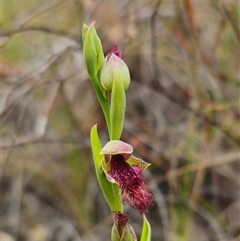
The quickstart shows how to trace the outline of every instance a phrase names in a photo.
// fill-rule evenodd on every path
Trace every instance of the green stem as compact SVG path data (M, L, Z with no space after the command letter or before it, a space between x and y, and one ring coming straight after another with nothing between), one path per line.
M105 98L98 84L99 81L98 78L96 78L91 80L93 86L96 93L101 106L104 114L107 125L109 135L109 137L111 132L110 121L110 109L109 104L107 98Z
M113 81L113 86L111 95L110 114L110 124L111 128L110 137L111 140L119 140L121 136L123 128L125 115L126 101L126 97L124 88L123 84L121 80L116 78L114 82Z
M104 114L107 125L109 136L111 135L110 115L110 107L107 98L105 98L98 84L98 81L100 81L96 78L91 80L93 86L96 93L101 106ZM120 191L118 185L114 184L112 186L113 190L112 190L114 197L114 210L111 211L118 211L123 212L123 206L121 200L121 196Z
M121 195L119 186L117 184L113 184L113 192L117 194L114 197L114 207L116 209L111 211L118 211L122 213L123 213L122 197L122 195Z

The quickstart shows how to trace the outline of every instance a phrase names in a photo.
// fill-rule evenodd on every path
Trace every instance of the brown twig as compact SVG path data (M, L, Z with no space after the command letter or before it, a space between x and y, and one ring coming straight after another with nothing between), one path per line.
M189 24L194 38L196 42L196 44L201 54L203 60L208 66L210 63L210 59L209 57L203 49L200 43L199 38L199 33L198 29L199 29L197 21L196 21L194 9L191 0L184 0L185 5L185 9L188 19Z
M71 51L75 51L79 49L78 45L77 47L73 46L74 47L68 47L56 54L50 56L48 60L46 61L50 62L44 69L36 79L31 81L32 82L31 86L25 89L23 93L19 96L17 97L4 108L0 115L1 117L5 117L5 119L7 118L7 114L8 114L12 111L13 111L15 105L20 101L38 85L42 77L46 72L48 70L61 58L66 54L70 52ZM22 77L26 78L26 76L21 77L24 78ZM18 85L15 86L18 87Z
M11 37L13 35L20 33L35 31L42 32L48 34L50 34L60 36L66 38L68 38L78 43L79 45L79 39L77 39L77 37L70 35L66 32L62 30L57 30L44 26L27 26L29 27L24 27L13 30L8 31L0 33L0 37Z
M185 7L189 23L193 32L197 37L198 34L198 29L197 24L195 18L194 8L193 8L191 0L185 0L184 3L185 3Z
M190 164L186 165L186 166L174 169L167 172L164 176L156 177L155 180L159 183L167 181L171 181L186 174L209 168L216 166L223 165L228 163L235 162L240 160L240 152L238 151L232 151L230 152L221 154L206 158L206 159Z
M240 41L240 30L239 28L235 23L232 18L232 14L228 8L224 6L223 9L224 12L228 20L231 25L236 37L238 41L239 43Z
M154 10L152 15L150 19L150 23L151 35L152 39L151 40L151 45L152 63L154 75L154 78L157 83L160 76L159 69L157 63L157 48L156 33L157 29L156 28L158 12L160 6L162 1L160 0L158 0L156 4L156 6L154 6Z

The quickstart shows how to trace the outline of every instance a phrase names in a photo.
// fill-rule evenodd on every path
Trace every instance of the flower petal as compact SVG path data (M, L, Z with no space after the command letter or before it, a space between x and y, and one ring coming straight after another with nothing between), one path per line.
M102 163L102 168L108 181L112 183L116 183L115 179L108 174L109 169L110 171L110 166L107 164L105 160L103 160Z
M142 214L145 213L148 206L152 205L153 197L151 193L146 186L144 177L141 174L142 169L136 166L132 166L125 160L123 155L119 154L117 155L113 155L110 164L110 170L106 174L107 179L109 176L118 184L121 189L123 197L123 203L127 203L131 206L138 209ZM106 168L109 168L107 164Z
M145 170L145 169L151 165L151 164L148 163L139 158L132 156L126 161L126 162L133 167L136 167L140 169L141 171L141 172Z
M102 149L100 153L100 154L109 155L113 155L122 154L122 155L126 154L130 154L134 151L133 150L132 146L122 141L118 140L111 140L113 141L109 141Z

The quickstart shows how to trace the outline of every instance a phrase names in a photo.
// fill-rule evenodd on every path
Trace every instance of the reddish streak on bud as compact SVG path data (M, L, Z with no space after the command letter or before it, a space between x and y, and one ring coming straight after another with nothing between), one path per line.
M118 228L122 228L127 225L128 221L128 217L127 215L120 212L116 212L115 214L114 212L114 222Z
M118 47L116 46L114 46L111 51L107 58L108 61L109 59L113 54L117 56L118 57L123 60L123 56L122 55L118 49Z
M146 213L146 208L151 205L153 201L153 197L145 184L145 180L141 173L141 169L137 167L133 167L126 162L124 156L120 154L116 155L112 155L110 163L111 167L108 173L116 182L120 187L122 191L123 195L123 202L127 202L131 206L138 209L141 214Z

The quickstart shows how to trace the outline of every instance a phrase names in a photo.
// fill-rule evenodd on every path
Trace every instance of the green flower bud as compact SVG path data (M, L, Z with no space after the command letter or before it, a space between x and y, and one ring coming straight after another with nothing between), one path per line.
M125 92L128 88L130 84L130 76L128 68L123 59L116 45L107 57L107 59L101 70L101 76L100 74L102 88L107 91L111 92L110 113L110 136L111 140L118 140L120 137L122 132L124 121L125 112L126 104L126 97Z
M90 79L93 80L95 79L104 62L104 56L101 42L94 27L94 23L88 27L88 26L84 24L83 27L82 31L83 47L83 53L84 59L87 69Z
M114 215L114 224L112 229L111 238L112 241L137 241L137 239L134 231L132 227L128 222L128 216L120 212L115 212Z
M123 84L124 90L127 90L130 84L130 76L128 68L123 59L116 45L112 50L110 54L109 54L105 63L103 66L101 73L101 83L104 89L111 92L113 88L113 82L115 81L119 81Z
M115 224L114 224L112 229L111 238L112 241L137 241L137 239L134 231L131 225L129 224L126 225L123 229L122 235L120 236L118 232L118 230Z

